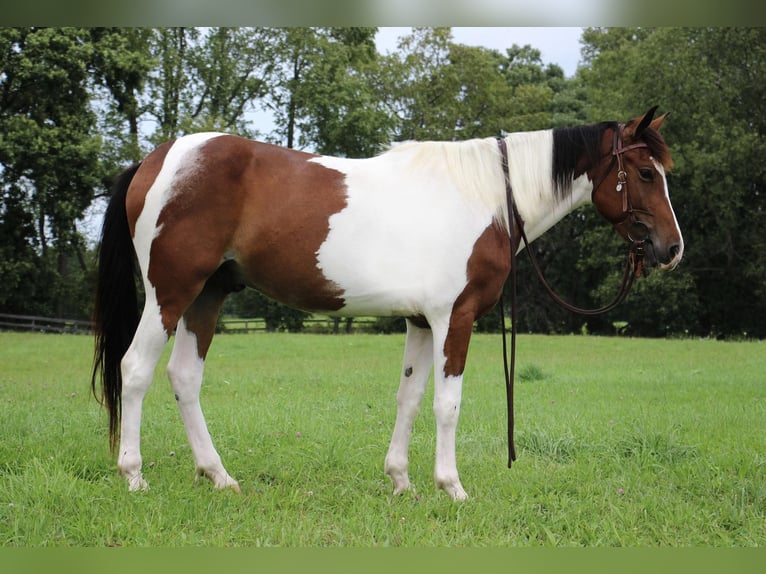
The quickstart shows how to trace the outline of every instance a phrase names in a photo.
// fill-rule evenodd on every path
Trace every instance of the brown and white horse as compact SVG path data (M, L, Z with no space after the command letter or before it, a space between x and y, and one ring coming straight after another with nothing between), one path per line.
M462 380L473 322L497 303L510 269L510 245L518 246L519 232L507 216L506 177L530 242L575 208L589 202L626 238L638 227L646 237L647 264L673 269L683 256L683 239L670 203L665 175L671 164L670 154L658 130L665 116L653 120L654 109L626 123L608 122L588 126L511 134L501 139L508 151L507 173L496 138L454 142L405 143L368 160L319 156L219 133L196 133L162 145L119 177L104 219L95 310L96 352L92 383L95 393L99 385L110 416L110 437L113 448L119 437L118 468L133 490L146 488L140 451L141 406L164 346L175 331L175 342L167 369L199 475L207 476L218 488L240 488L225 469L208 432L199 401L204 364L224 297L247 286L296 308L335 315L405 316L407 334L397 402L398 410L385 466L396 494L409 488L408 449L412 426L433 367L435 389L433 406L436 422L435 483L454 499L467 498L456 467L455 436L461 402ZM139 320L135 280L137 262L146 295Z

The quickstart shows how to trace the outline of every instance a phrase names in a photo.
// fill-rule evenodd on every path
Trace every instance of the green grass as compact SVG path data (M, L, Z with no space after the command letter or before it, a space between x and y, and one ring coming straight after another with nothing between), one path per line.
M412 439L410 473L416 491L395 498L381 469L393 423L404 336L240 335L217 336L210 351L202 400L211 433L229 472L239 481L243 494L216 491L208 481L195 482L193 461L162 366L145 402L142 449L149 492L129 493L107 448L105 412L97 406L88 389L93 344L90 337L0 333L0 546L467 546L762 546L766 540L766 350L763 343L580 337L519 336L516 416L518 461L506 469L505 406L500 336L476 335L471 343L457 445L459 471L470 500L455 504L432 486L434 431L430 386Z

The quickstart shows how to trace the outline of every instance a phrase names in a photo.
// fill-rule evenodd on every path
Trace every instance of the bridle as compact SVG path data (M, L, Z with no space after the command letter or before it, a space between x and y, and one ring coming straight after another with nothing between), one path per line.
M627 174L623 161L623 154L628 151L640 148L648 148L647 144L641 141L625 146L623 138L625 124L619 123L614 133L611 155L612 159L609 166L591 192L591 199L594 200L596 192L612 170L616 161L618 167L616 191L622 195L622 212L621 217L611 222L616 225L622 225L627 221L630 225L627 234L630 245L637 243L644 243L648 234L646 226L636 217L636 213L641 212L651 215L649 211L633 207L627 188ZM635 238L631 235L631 228L634 235L642 235Z
M514 224L523 242L531 262L541 283L553 300L562 307L574 313L590 316L603 314L613 309L623 302L631 288L635 279L643 273L643 260L648 229L637 217L637 213L651 213L646 210L633 207L628 193L627 176L622 156L626 151L649 146L641 141L625 146L623 140L625 124L619 123L614 132L610 163L591 193L591 199L617 164L617 190L622 199L622 212L618 218L610 222L614 225L628 225L627 236L629 247L626 264L621 284L617 294L611 303L595 309L584 309L569 303L556 294L547 282L531 249L524 228L524 223L516 209L510 180L507 145L504 138L497 139L501 154L506 192L510 243L511 285L511 357L509 369L507 353L507 333L502 295L500 300L504 364L508 419L508 468L516 458L513 434L514 425L513 386L515 375L515 356L517 323L516 318L516 243L514 239Z

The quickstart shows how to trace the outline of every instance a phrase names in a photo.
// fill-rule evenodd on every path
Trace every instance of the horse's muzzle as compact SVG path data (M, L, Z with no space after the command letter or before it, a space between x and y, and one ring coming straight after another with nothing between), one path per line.
M675 243L666 248L658 247L650 238L646 242L647 246L645 258L645 264L649 267L656 267L663 271L670 271L676 268L682 259L684 249L683 242Z

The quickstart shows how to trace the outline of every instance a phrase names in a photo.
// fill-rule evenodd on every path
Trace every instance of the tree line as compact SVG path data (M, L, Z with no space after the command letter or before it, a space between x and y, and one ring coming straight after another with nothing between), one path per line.
M557 308L539 286L528 263L520 257L519 276L520 330L533 333L613 333L617 324L634 336L766 337L766 207L764 196L766 30L759 28L586 28L581 37L581 64L575 76L566 78L560 66L543 63L539 49L514 44L504 52L454 43L450 28L413 28L390 54L378 53L373 28L0 28L0 312L80 318L90 317L94 271L94 232L82 226L86 214L102 211L114 175L162 142L194 131L219 130L324 154L363 157L379 153L392 143L411 139L456 140L634 117L655 104L672 113L663 130L676 164L669 178L672 199L688 247L682 265L671 274L654 273L637 282L626 303L604 317L584 319ZM591 209L583 207L532 244L549 280L563 295L581 305L600 306L616 292L626 248L616 235ZM230 298L226 313L265 317L271 328L300 330L303 316L249 290ZM497 330L501 321L497 310L477 323L478 330ZM380 320L380 331L402 329L402 321Z

